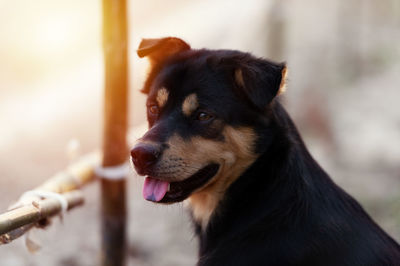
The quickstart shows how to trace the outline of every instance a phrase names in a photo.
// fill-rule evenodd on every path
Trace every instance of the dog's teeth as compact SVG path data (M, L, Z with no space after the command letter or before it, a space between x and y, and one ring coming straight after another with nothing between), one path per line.
M168 188L167 191L170 191L170 184L168 184Z

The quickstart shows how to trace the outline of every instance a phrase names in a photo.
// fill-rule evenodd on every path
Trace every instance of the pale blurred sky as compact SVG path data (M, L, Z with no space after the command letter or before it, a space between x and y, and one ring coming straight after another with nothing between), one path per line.
M38 84L43 85L46 79L62 75L67 69L80 64L89 57L94 56L100 52L100 31L101 1L93 0L80 1L76 0L65 1L37 0L33 1L25 0L15 0L11 1L1 0L0 7L0 92L3 97L5 92L12 94L19 90L28 90Z

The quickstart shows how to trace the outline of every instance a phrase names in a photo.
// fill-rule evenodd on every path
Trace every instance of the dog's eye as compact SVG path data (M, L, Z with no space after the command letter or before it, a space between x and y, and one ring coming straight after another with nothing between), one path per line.
M197 120L202 121L207 121L213 118L213 116L205 112L199 112L197 115Z
M156 105L150 105L149 108L149 112L154 115L158 115L159 113L159 107Z

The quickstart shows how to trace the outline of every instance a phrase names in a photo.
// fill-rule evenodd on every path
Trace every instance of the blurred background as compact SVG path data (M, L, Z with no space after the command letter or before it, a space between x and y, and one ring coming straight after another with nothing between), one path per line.
M356 198L382 227L400 242L400 0L333 0L329 1L307 0L253 0L243 1L221 0L186 1L182 0L130 0L129 4L130 66L130 126L142 125L145 120L145 97L138 92L146 76L147 61L138 59L135 52L141 38L175 36L182 38L191 44L193 48L238 49L279 61L286 61L289 67L289 80L284 102L302 134L312 154L337 183ZM70 162L67 152L69 146L79 140L82 155L101 146L103 90L103 60L101 42L101 0L12 0L0 0L0 210L4 210L25 191L37 186ZM159 206L144 201L141 197L142 179L132 174L129 180L129 240L128 265L157 266L161 265L184 266L196 264L197 243L183 205ZM21 240L0 247L0 263L5 266L66 265L98 265L100 238L98 184L93 184L85 189L86 205L70 212L61 224L56 217L54 225L45 231L37 231L30 234L43 246L39 254L29 254Z

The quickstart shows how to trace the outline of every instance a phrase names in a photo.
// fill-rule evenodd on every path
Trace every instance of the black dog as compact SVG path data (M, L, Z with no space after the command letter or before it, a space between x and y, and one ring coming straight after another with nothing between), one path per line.
M200 243L199 265L213 265L217 266L238 265L254 266L261 265L400 265L400 246L375 223L355 200L335 184L312 157L305 146L295 126L276 96L285 88L286 66L254 57L249 54L231 50L195 50L178 38L144 39L138 50L138 56L150 58L151 71L143 89L148 96L147 107L149 130L138 142L131 153L136 170L141 175L147 175L142 193L145 199L162 203L180 202L187 198Z

